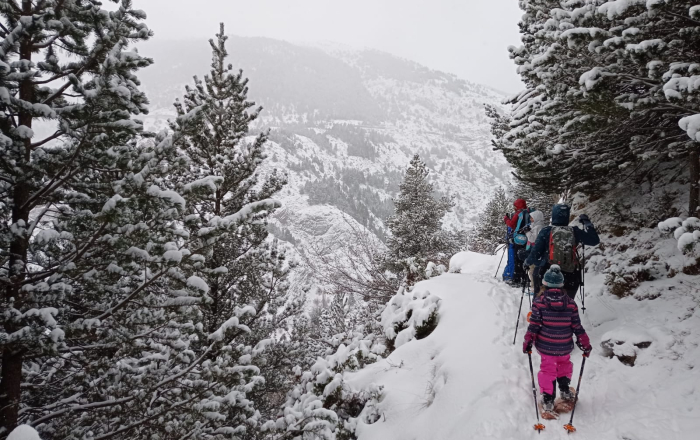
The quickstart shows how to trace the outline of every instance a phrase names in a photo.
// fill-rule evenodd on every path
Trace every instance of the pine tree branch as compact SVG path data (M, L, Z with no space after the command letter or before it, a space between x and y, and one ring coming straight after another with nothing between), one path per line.
M65 162L63 166L46 185L32 196L22 205L21 209L26 209L46 194L54 191L75 176L79 170L75 169L70 172L67 171L73 164L78 157L82 149L86 143L85 138L82 138L75 151L69 160ZM65 173L67 174L62 179L58 177Z
M127 432L144 424L147 422L160 417L165 414L172 411L177 408L191 403L202 396L196 395L185 400L169 405L161 411L154 414L153 415L132 423L126 426L122 426L116 430L109 433L93 437L94 440L105 440Z
M135 289L124 299L120 301L114 306L110 307L104 311L98 316L93 319L103 320L108 318L114 315L118 311L122 308L126 306L134 298L144 290L149 287L157 280L168 272L168 268L156 273L152 278L151 278Z
M46 42L38 44L34 44L30 47L32 47L32 51L35 51L46 48L52 45L56 40L62 36L61 34L56 34L47 40Z
M30 144L30 148L33 150L51 141L56 139L65 134L65 132L58 130L53 134L46 138L38 142Z
M135 399L135 397L129 397L125 398L117 399L101 402L96 402L69 407L43 416L38 419L32 421L26 424L32 426L37 426L55 418L70 413L79 412L102 408L126 403Z
M662 8L663 13L670 15L683 20L687 21L696 26L700 25L700 21L694 19L689 16L678 14L669 10Z

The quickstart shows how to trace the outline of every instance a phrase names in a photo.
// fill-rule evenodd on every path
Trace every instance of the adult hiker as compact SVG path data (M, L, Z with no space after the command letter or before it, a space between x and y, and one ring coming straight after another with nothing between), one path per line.
M539 233L532 249L524 264L527 268L533 264L539 268L540 277L551 264L558 264L565 278L564 289L570 298L574 299L581 283L581 264L576 253L578 245L595 246L601 242L595 228L586 214L578 216L582 227L574 226L569 226L570 212L570 206L563 204L558 204L553 207L551 225L543 228Z
M509 259L508 264L504 273L504 280L514 285L518 285L522 284L526 276L526 272L522 266L522 261L517 257L520 250L525 249L527 242L527 237L525 234L525 230L528 226L530 222L529 209L524 199L517 199L513 204L516 210L514 214L504 214L504 221L508 229Z
M536 241L536 239L540 231L545 227L544 218L544 214L538 210L530 212L530 224L526 229L526 234L528 241L525 250L520 258L524 262L526 261ZM534 292L539 292L539 286L538 284L540 280L539 273L539 266L531 265L527 271L531 284L534 288Z
M542 416L546 419L556 418L555 403L557 384L560 391L562 412L570 411L575 397L570 388L573 366L570 355L574 347L573 334L577 337L577 344L587 358L592 349L589 338L581 324L577 305L562 289L564 277L558 265L552 265L544 275L542 282L546 289L543 293L533 301L529 327L525 336L523 346L523 353L531 353L533 344L542 358L540 370L537 376L542 398Z

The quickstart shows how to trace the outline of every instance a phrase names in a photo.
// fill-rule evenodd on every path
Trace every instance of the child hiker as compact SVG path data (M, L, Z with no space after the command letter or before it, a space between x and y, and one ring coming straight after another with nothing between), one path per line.
M573 370L573 365L569 358L574 346L573 335L577 335L577 345L584 352L584 356L588 356L592 349L589 338L581 324L577 306L575 302L561 289L564 285L564 277L558 265L552 265L545 274L542 282L546 289L543 294L538 297L533 301L529 327L524 340L523 353L530 353L533 344L542 357L538 378L542 399L543 418L554 418L555 400L557 383L560 390L562 400L572 402L575 396L570 390L570 382Z

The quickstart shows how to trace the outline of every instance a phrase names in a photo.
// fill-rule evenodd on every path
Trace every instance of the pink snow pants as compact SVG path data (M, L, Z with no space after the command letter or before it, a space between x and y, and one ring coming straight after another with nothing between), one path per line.
M573 364L570 360L570 355L560 356L551 356L540 353L541 357L541 363L540 370L538 374L538 381L541 393L553 394L554 388L554 383L557 378L566 376L571 379L573 371Z

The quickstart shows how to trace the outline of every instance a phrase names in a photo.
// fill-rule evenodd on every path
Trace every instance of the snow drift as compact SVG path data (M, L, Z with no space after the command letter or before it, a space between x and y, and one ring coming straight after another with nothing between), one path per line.
M359 440L461 440L468 438L511 440L538 437L532 428L535 419L527 357L522 354L522 338L527 325L524 319L528 304L525 299L516 346L512 344L521 292L503 284L493 277L499 257L462 253L453 257L449 273L418 284L412 293L419 298L422 291L440 297L439 322L436 330L426 338L405 343L388 357L346 377L353 387L382 386L383 393L375 410L382 416L374 424L359 423L357 430ZM697 296L687 292L658 299L653 302L627 298L619 300L603 292L603 277L587 275L587 311L581 318L595 348L583 376L580 402L574 422L579 440L619 439L642 440L693 440L700 429L700 382L695 368L700 361L700 337L696 334L700 319L696 312ZM552 438L566 438L563 426L569 418L547 422L545 433ZM572 355L575 381L581 365L580 352L576 348ZM636 362L631 367L606 347L619 354L636 356ZM534 355L535 367L539 368L539 356Z

